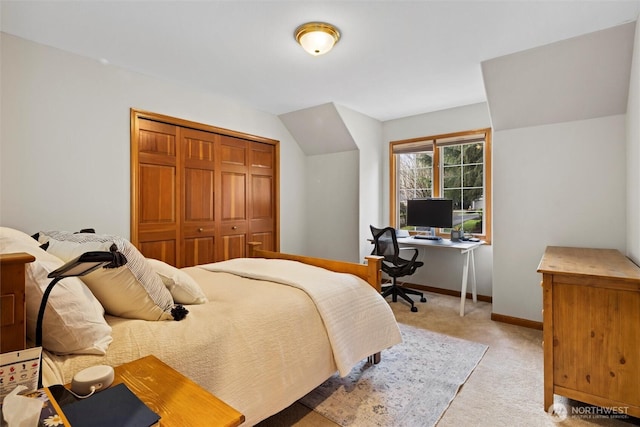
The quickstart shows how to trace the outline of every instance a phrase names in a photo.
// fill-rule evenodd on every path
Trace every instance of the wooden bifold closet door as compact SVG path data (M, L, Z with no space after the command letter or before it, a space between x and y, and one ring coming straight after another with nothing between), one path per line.
M148 113L132 110L131 163L131 240L146 257L159 259L176 266L183 267L246 256L248 241L260 241L265 249L279 250L278 221L278 142L271 140Z

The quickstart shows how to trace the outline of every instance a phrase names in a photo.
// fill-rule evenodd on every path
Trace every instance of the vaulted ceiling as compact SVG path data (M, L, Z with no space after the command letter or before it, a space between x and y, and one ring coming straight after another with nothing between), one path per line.
M509 129L588 119L626 113L636 23L628 23L535 48L492 59L481 63L493 128L497 130Z

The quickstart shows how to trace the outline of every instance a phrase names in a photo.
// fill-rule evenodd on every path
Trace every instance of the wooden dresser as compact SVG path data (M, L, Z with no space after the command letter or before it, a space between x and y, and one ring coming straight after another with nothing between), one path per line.
M10 254L0 254L0 353L26 349L25 287L25 264L36 260L32 255L25 253L12 253Z
M640 268L617 250L562 247L547 247L537 271L543 275L544 369L544 403L546 411L553 403L554 393L587 403L616 410L636 417L640 415Z

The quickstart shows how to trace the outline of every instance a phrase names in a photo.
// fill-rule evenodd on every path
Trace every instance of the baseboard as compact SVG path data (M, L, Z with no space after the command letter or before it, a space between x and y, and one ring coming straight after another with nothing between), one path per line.
M543 330L543 323L541 322L509 316L495 313L491 313L491 320L500 322L539 330Z
M435 293L452 296L459 297L461 296L461 292L459 291L433 287L429 286L409 283L403 283L402 285L412 289L415 289ZM492 303L492 297L484 295L477 295L477 299L480 301ZM472 299L472 295L469 291L466 295L466 299Z
M543 323L526 319L519 318L495 313L491 313L491 320L538 330L543 330ZM412 289L414 289L451 296L460 297L461 293L460 291L439 288L423 285L408 283L404 282L402 285ZM484 295L477 295L477 299L480 301L492 303L492 297ZM472 299L472 294L467 292L466 297L468 299Z

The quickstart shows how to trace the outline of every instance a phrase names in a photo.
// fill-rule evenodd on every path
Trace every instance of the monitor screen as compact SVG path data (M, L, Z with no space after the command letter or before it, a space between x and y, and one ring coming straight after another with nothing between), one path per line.
M453 212L453 201L450 199L437 199L431 198L429 199L413 199L407 201L407 225L414 226L444 228L450 228L454 225L452 224Z

